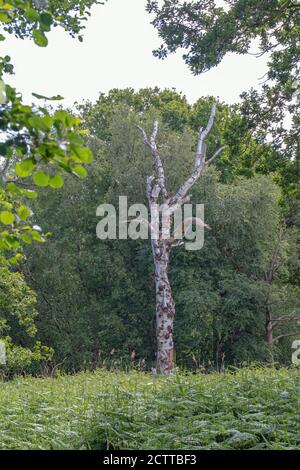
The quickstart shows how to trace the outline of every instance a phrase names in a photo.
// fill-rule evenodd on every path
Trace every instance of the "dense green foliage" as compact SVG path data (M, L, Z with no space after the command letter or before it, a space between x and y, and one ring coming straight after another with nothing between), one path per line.
M34 186L41 187L49 186L57 188L63 185L63 179L59 172L69 172L81 177L87 174L84 164L92 162L92 154L83 144L79 129L79 119L60 109L53 114L45 107L25 105L18 91L3 82L4 73L12 73L13 69L9 56L3 56L0 61L0 129L1 133L0 154L0 204L3 209L0 213L0 260L3 264L6 257L12 263L17 263L20 258L20 252L13 256L16 251L20 251L23 243L29 243L33 240L41 242L45 240L38 231L34 229L28 220L30 216L30 209L24 200L36 198L37 193L33 190ZM39 47L47 46L48 41L45 34L54 26L61 25L72 34L78 33L83 27L82 23L88 10L94 1L81 1L64 2L50 1L0 0L0 21L2 32L15 35L20 38L27 37L32 38ZM60 97L46 98L35 93L35 97L42 99L60 99ZM24 186L23 178L31 181ZM6 37L1 33L0 41L4 41Z
M183 97L172 91L144 90L137 94L129 90L115 91L99 99L95 106L85 105L83 112L83 124L92 131L87 139L95 155L89 178L83 181L68 177L63 188L52 194L46 189L34 206L35 222L53 233L47 245L27 249L28 258L22 269L28 281L37 293L39 317L37 321L40 339L55 350L54 363L70 371L101 364L125 366L131 363L131 354L134 350L140 367L150 368L155 358L155 333L153 273L149 240L123 240L101 241L96 238L96 207L103 202L118 205L118 195L127 195L129 204L145 201L145 178L151 171L151 162L135 125L142 123L148 129L154 117L160 110L161 122L159 141L170 190L177 188L192 167L195 141L194 122L206 122L211 99L201 99L193 108L188 105ZM295 282L298 270L293 232L282 226L279 189L269 176L258 175L247 179L233 172L229 178L222 162L218 171L209 169L194 189L192 203L205 203L205 219L213 230L206 232L204 248L194 253L179 249L173 252L170 275L176 304L175 335L177 364L186 367L220 368L223 364L240 364L246 361L271 359L265 340L266 307L271 305L273 318L294 313L300 303ZM220 142L234 118L222 103L210 143L212 149ZM283 339L273 346L274 360L291 364L291 338ZM271 283L265 281L282 229L285 234L278 251L278 269ZM291 331L289 323L277 327L276 336ZM224 159L234 159L228 153Z
M181 47L185 48L187 52L183 57L194 73L201 73L219 64L227 52L235 52L243 55L249 51L252 39L257 38L262 52L273 51L272 66L278 70L281 64L281 73L291 73L283 59L289 57L291 68L298 68L294 57L299 51L297 41L297 28L299 24L299 5L292 0L269 0L263 3L256 0L224 0L225 6L217 6L215 0L194 0L190 1L172 0L164 0L162 7L157 0L148 0L148 11L157 15L153 21L165 43L155 54L162 58ZM273 50L280 45L285 47L279 52Z
M200 123L204 123L207 118L214 97L201 98L191 106L184 96L172 89L146 88L136 92L130 88L122 90L113 89L106 95L102 93L96 103L88 102L77 107L88 129L101 140L110 140L110 122L112 115L116 113L119 105L125 105L137 113L152 111L153 116L161 116L162 121L174 131L182 132L187 127L192 131L195 139ZM215 125L210 136L208 152L212 154L221 146L225 146L225 150L215 164L221 172L221 179L225 182L230 182L237 176L245 176L250 177L256 174L272 174L284 192L286 190L285 181L282 177L282 171L287 171L286 165L290 165L289 159L283 156L274 146L262 141L245 122L245 117L240 111L237 105L230 106L220 102L218 106L218 112Z
M245 369L235 373L202 375L179 375L167 377L150 376L139 372L123 373L112 373L99 371L54 379L16 379L10 383L0 384L0 424L1 432L0 448L5 449L156 449L229 449L240 450L249 449L272 450L299 449L300 445L298 429L299 421L299 374L297 370Z
M192 167L199 125L206 123L213 97L201 98L193 105L174 90L145 89L135 93L133 89L117 90L101 95L95 105L88 102L78 106L76 116L61 109L53 112L44 107L24 105L17 91L0 81L1 174L0 193L0 263L20 264L19 273L4 272L7 285L6 293L0 298L2 338L6 340L8 352L18 347L25 359L15 363L11 354L6 372L23 370L23 366L32 365L26 354L40 360L48 357L48 370L60 368L71 372L104 364L109 367L134 365L149 369L155 359L155 329L153 281L153 270L149 241L99 241L95 235L97 206L103 202L117 204L119 195L128 195L128 203L145 202L145 177L151 173L151 161L135 126L142 124L148 131L157 116L160 123L159 146L171 192L178 187ZM295 149L284 136L279 145L267 137L270 133L256 113L251 121L253 101L247 98L242 107L219 103L216 121L208 141L208 154L222 146L226 148L213 169L209 169L193 190L192 203L205 203L205 219L213 229L206 233L205 247L199 252L173 251L170 275L176 303L175 335L177 364L189 368L221 369L228 364L238 365L255 360L290 364L292 339L299 333L299 267L295 227L298 213L294 195L297 159L291 158ZM77 37L94 1L46 2L12 0L0 5L0 20L4 25L3 33L32 38L38 46L47 46L47 34L54 26L61 26ZM251 38L260 36L262 48L273 50L271 38L282 11L270 22L269 7L261 7L257 20L262 28L255 29L252 23L256 1L248 4L246 17L240 15L242 2L231 2L232 9L226 14L207 1L209 12L225 33L230 22L236 26L242 20L244 36L242 47L239 38L230 45L237 52L248 52ZM198 45L200 53L193 62L195 73L218 63L230 48L227 36L213 50L213 55L203 53L205 40L210 44L216 33L206 29ZM187 12L179 28L190 21L191 5L171 1L159 11L156 2L149 2L149 9L157 14L155 23L164 38L166 17L172 27L173 13ZM277 38L286 48L293 42L294 8L284 37L280 31ZM276 322L272 346L266 344L266 321L268 315ZM282 92L289 79L274 72L279 62L274 59L269 68ZM10 57L3 57L0 74L12 72ZM291 104L294 81L284 102L295 118L295 109ZM14 290L16 278L25 285L21 296ZM85 164L91 164L91 176L86 180L72 178L87 176ZM24 334L24 318L31 324L30 334ZM204 2L194 2L194 7L203 13ZM267 120L278 124L283 115L274 120L270 113ZM48 234L49 240L37 247L32 241L45 242ZM21 300L17 311L15 298ZM296 57L296 45L290 52ZM35 93L35 98L47 99ZM27 198L33 199L28 208Z
M19 38L23 39L27 37L32 38L37 45L41 47L47 46L48 42L46 35L53 27L59 26L65 29L71 36L76 37L85 28L84 23L90 14L90 8L95 4L103 4L106 0L99 1L97 0L18 0L1 0L0 5L0 20L4 25L4 31L15 35ZM82 40L81 35L78 39Z
M35 320L37 315L36 306L36 295L28 286L22 274L9 271L7 267L0 267L0 306L1 310L0 325L0 337L6 347L6 356L7 362L5 366L1 364L0 375L7 377L16 373L20 373L24 371L35 371L40 362L47 361L51 358L52 353L51 349L41 345L41 342L35 341L36 329Z
M14 252L21 249L22 243L28 243L34 240L42 242L44 238L29 223L30 210L24 202L26 198L34 199L37 195L31 186L59 188L64 184L60 171L72 173L79 177L86 176L86 170L83 165L92 161L92 155L89 149L85 148L78 128L79 120L63 110L59 110L52 114L46 107L25 105L20 94L15 89L4 83L3 74L14 72L9 55L0 59L0 129L1 133L0 156L0 172L1 176L0 195L0 205L5 208L0 214L0 257L3 264L5 256L12 262L17 263L21 255L13 256ZM80 32L89 9L95 1L86 1L78 0L70 2L13 0L5 1L1 0L0 5L0 22L3 34L12 34L21 38L28 37L33 39L39 47L47 46L48 42L45 34L58 24L74 35ZM35 93L36 98L48 100L60 99L60 97L47 98ZM21 181L30 178L29 187ZM1 34L0 40L4 41L7 37Z
M59 188L65 183L61 173L70 173L82 178L88 174L84 166L92 161L92 153L84 144L79 126L80 120L64 110L50 111L44 107L25 105L18 91L3 82L4 75L13 73L13 66L8 55L0 57L0 239L0 265L2 278L1 283L0 310L0 339L6 340L8 365L4 368L6 374L12 370L16 372L35 362L51 356L51 350L23 336L24 327L29 337L34 336L36 328L34 324L35 312L33 305L36 297L20 274L10 272L1 266L18 264L22 257L23 245L35 242L45 242L46 234L42 234L40 227L32 224L32 211L27 201L37 198L36 188L44 187ZM60 25L72 35L77 35L84 28L83 23L90 8L96 1L73 0L69 2L39 0L0 0L1 45L8 35L13 34L19 38L30 37L40 48L48 45L46 34L53 27ZM57 100L61 97L46 98L35 93L35 97L44 100ZM12 318L15 324L11 326Z
M113 90L100 96L96 103L85 102L72 112L24 103L20 94L4 82L5 74L14 73L10 57L0 56L0 353L6 352L6 363L0 365L0 449L299 449L299 368L274 368L291 364L292 341L300 335L300 266L298 254L299 182L298 105L299 5L291 0L225 0L225 8L217 7L214 0L191 1L165 0L163 4L149 0L147 8L165 44L155 53L161 58L183 46L188 52L183 58L195 74L219 64L227 52L248 53L254 39L259 40L260 54L270 53L268 80L261 92L244 93L241 105L229 106L218 101L216 119L207 143L209 155L222 146L225 150L213 166L207 168L193 189L191 203L205 205L205 221L212 229L206 231L204 247L199 251L172 250L170 276L176 307L174 335L177 371L168 378L147 373L156 362L154 271L149 240L102 240L96 239L96 207L104 202L118 206L119 196L127 195L129 204L145 202L145 178L152 173L152 161L136 126L142 125L148 133L155 117L159 122L159 148L170 192L178 188L193 167L198 128L206 123L214 97L201 98L193 105L174 90L144 89ZM79 39L92 6L101 2L94 0L0 0L0 44L11 34L21 39L31 38L39 48L48 46L48 33L58 25ZM45 103L60 100L61 96L45 97L36 92L32 95ZM240 368L256 361L269 364L267 368ZM284 125L289 114L292 126ZM28 373L46 378L28 378ZM77 376L64 374L81 371Z

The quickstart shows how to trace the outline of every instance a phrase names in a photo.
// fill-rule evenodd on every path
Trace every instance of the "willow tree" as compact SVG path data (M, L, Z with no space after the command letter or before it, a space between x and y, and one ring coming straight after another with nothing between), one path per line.
M175 305L169 280L168 272L171 248L182 244L175 235L171 236L169 228L174 221L175 212L190 200L189 192L201 175L204 168L212 162L223 149L222 146L210 159L206 159L206 139L213 125L217 106L213 104L207 126L199 129L198 140L194 168L190 175L183 183L175 194L171 195L167 190L165 174L157 143L158 121L154 122L151 136L149 138L143 128L139 128L143 135L145 145L151 150L154 167L154 175L147 177L146 193L151 214L151 241L152 251L155 268L156 310L157 367L157 373L170 374L175 368L173 331L175 311ZM195 224L203 228L208 227L199 217L192 217L183 221L181 228L184 237L191 225ZM169 223L165 224L160 221L160 212L169 219ZM178 231L178 226L175 226L175 231Z

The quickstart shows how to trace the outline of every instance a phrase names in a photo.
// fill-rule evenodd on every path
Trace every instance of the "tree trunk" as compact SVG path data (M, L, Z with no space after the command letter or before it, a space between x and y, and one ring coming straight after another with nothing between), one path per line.
M266 338L268 346L271 350L273 343L273 324L271 314L268 307L266 309Z
M154 254L155 272L156 296L156 327L157 349L157 366L156 364L157 373L165 374L166 375L172 373L175 367L174 360L173 324L174 323L175 307L168 275L169 258L170 246L165 242L159 242L159 250L155 250Z

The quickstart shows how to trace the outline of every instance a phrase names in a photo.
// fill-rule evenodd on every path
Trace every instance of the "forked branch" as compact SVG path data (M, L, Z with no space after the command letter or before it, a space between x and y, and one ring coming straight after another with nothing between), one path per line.
M205 141L208 135L212 128L214 121L216 113L216 105L215 102L212 106L209 119L206 128L200 127L198 137L198 141L193 173L192 173L179 189L175 196L170 201L171 205L180 204L183 199L185 198L192 187L199 178L204 167L209 164L223 151L225 147L221 147L209 160L206 160L206 149L207 147Z
M276 337L272 340L272 343L278 342L281 339L287 337L296 336L300 335L300 330L298 330L296 331L280 335Z
M158 121L154 121L152 132L150 138L142 127L137 126L143 136L144 144L150 148L156 174L147 178L147 185L146 192L151 210L156 216L158 221L158 210L156 206L160 195L161 195L167 208L164 212L165 216L172 216L178 208L190 200L188 193L194 184L199 178L204 167L209 164L223 151L225 147L219 148L210 159L206 161L206 150L207 146L205 141L213 126L216 113L216 104L213 103L207 125L205 128L200 127L198 135L197 149L195 158L194 169L192 173L182 185L174 196L171 198L166 189L165 177L163 165L159 153L157 144L158 126ZM201 219L191 218L186 221L186 225L180 228L185 235L189 225L194 223L202 227L209 228Z

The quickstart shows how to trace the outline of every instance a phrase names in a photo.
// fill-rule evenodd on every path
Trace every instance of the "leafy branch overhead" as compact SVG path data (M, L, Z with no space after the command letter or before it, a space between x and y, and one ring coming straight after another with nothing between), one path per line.
M66 30L73 37L77 37L82 42L81 32L85 27L84 23L90 15L90 8L96 4L104 4L106 0L101 1L97 0L71 0L67 2L59 0L2 0L0 3L0 20L3 25L4 31L23 39L28 37L33 39L36 44L41 47L47 46L48 42L46 33L50 32L53 27L59 26Z
M11 262L17 262L21 254L14 257L13 253L21 249L21 242L30 243L34 240L43 242L45 238L27 222L32 213L25 200L38 197L34 187L45 187L60 188L64 182L63 173L67 172L78 177L84 177L88 174L85 165L91 163L93 159L92 152L84 145L83 136L84 131L80 130L80 119L61 109L53 112L41 106L24 104L18 91L2 81L4 73L14 73L10 58L6 55L0 58L0 174L1 178L0 193L0 256L3 263L3 254L7 252ZM102 2L75 0L68 2L40 0L0 0L0 21L3 33L0 37L1 42L5 40L4 33L13 34L19 38L31 38L40 47L48 46L47 34L53 27L61 26L73 36L83 39L79 34L83 28L91 6ZM59 95L48 98L37 93L32 93L35 98L48 101L63 99Z

